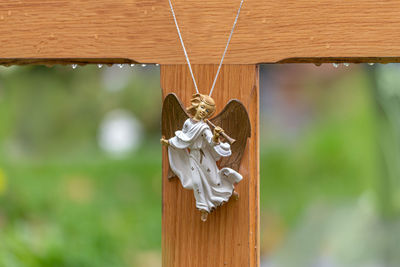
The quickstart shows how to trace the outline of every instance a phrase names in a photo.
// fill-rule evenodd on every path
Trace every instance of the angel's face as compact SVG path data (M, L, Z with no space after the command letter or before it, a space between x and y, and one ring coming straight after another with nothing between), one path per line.
M203 102L202 103L201 101L196 110L196 113L194 117L197 119L201 119L201 120L209 117L213 112L213 107L210 106Z

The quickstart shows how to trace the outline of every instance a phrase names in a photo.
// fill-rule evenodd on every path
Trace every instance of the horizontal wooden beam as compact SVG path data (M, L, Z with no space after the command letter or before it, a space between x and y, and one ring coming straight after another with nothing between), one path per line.
M128 62L172 64L181 64L185 62L167 0L85 0L49 0L45 1L33 0L2 0L0 4L0 64L43 63L89 63ZM243 8L224 63L229 64L245 64L287 62L318 62L345 61L366 62L370 61L387 62L397 62L400 55L400 6L398 0L377 1L373 0L245 0ZM173 0L176 13L192 64L215 64L219 62L235 16L240 0Z

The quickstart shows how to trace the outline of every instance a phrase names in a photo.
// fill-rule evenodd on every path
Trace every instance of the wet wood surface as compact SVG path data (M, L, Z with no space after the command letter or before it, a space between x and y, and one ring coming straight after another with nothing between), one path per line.
M78 63L140 63L184 64L185 60L167 0L123 0L119 1L107 0L49 0L45 1L33 0L2 0L0 4L0 64L39 64ZM373 0L322 0L318 1L304 0L245 0L242 11L225 60L225 64L247 64L281 62L398 62L400 53L400 5L398 0L377 1ZM193 64L217 64L222 54L239 5L240 0L172 0L176 14L189 55Z

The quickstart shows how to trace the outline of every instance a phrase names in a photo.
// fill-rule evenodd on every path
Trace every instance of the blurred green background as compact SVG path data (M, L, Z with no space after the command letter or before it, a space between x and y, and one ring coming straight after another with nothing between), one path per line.
M33 266L84 267L95 266L161 266L161 149L159 143L160 133L161 93L159 83L159 70L157 66L115 66L109 67L86 66L76 68L57 66L0 67L0 266L11 267ZM263 267L400 266L400 222L399 218L400 202L400 142L400 67L394 64L371 66L364 64L334 67L328 63L319 67L309 64L262 65L260 71L261 109L261 250Z

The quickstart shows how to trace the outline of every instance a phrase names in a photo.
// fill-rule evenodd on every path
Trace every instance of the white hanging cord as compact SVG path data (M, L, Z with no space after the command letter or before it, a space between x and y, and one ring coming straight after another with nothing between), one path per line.
M169 3L174 20L177 30L181 43L186 59L193 81L193 82L195 86L196 92L199 93L199 92L196 81L195 80L193 72L191 66L189 58L187 54L186 49L184 45L184 44L180 31L176 18L174 10L172 5L171 0L169 0Z
M218 77L219 75L220 70L226 53L230 42L235 28L237 23L238 18L243 4L244 0L241 0L241 1L236 17L233 25L224 51L218 68L216 75L209 94L210 98L212 94Z
M233 25L224 51L221 60L212 86L210 91L209 96L211 96L215 86L217 78L218 78L223 61L226 53L233 34L234 30L236 26L239 15L243 4L244 0L241 0L241 1L235 20ZM186 59L195 87L197 93L199 93L199 91L194 76L191 66L190 62L181 34L177 21L174 10L172 5L171 0L168 0L177 30Z

